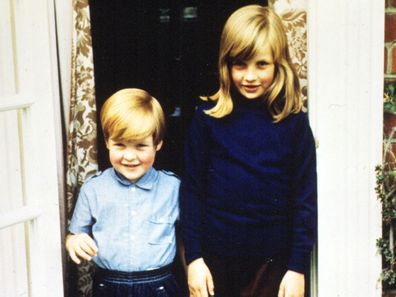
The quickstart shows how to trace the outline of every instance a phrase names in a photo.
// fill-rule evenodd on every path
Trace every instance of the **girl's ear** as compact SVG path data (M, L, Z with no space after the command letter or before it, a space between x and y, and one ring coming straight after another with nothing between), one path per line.
M163 143L162 139L156 146L156 151L159 151L161 148Z

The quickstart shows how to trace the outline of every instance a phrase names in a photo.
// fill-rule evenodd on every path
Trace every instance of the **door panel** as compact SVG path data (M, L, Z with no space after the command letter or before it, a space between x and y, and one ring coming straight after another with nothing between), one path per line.
M0 237L0 278L1 296L14 297L44 297L63 296L63 286L59 213L59 198L57 174L56 133L60 131L60 125L55 121L54 106L59 100L59 89L57 85L57 75L54 31L55 29L53 1L8 0L0 2L0 78Z

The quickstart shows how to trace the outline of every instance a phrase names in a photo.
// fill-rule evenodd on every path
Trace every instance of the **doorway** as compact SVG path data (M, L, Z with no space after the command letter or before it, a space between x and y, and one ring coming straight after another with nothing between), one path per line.
M247 1L227 0L215 1L171 0L165 1L143 0L137 1L119 0L113 1L97 0L90 3L96 96L98 112L108 97L119 89L134 87L145 89L160 101L166 114L167 130L163 148L157 156L155 168L174 171L177 175L181 173L181 160L185 133L195 107L201 95L212 95L218 88L217 67L218 46L223 25L228 16L237 8L249 4L267 5L267 1ZM100 125L98 125L98 160L100 171L110 167Z

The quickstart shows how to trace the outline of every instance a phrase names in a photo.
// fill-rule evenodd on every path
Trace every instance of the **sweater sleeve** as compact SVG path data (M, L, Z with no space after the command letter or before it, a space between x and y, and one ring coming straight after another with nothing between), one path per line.
M317 184L316 161L315 143L311 129L309 125L307 114L300 113L297 117L299 122L296 126L298 130L295 134L295 145L296 149L292 167L294 174L292 185L292 239L291 254L289 260L288 269L302 273L305 272L309 263L310 255L313 245L316 239L317 223Z
M184 242L185 250L185 256L187 264L198 258L202 257L201 240L202 229L201 227L203 215L203 201L205 185L205 180L208 158L208 138L204 120L205 115L201 107L195 112L185 144L184 155L184 168L180 190L180 221L182 237Z

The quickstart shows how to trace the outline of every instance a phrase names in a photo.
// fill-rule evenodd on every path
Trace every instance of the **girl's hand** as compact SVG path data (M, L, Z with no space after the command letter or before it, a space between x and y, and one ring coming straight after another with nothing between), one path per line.
M66 248L71 258L76 264L80 264L82 259L89 261L93 258L92 257L97 255L98 250L94 241L89 235L85 233L79 234L69 234L66 238Z
M188 285L190 293L190 297L203 297L214 296L214 286L212 276L208 268L204 262L203 257L195 260L189 264L187 269L188 279Z
M304 291L305 283L304 274L303 274L289 270L290 271L287 271L282 280L280 286L278 294L278 297L304 297Z

